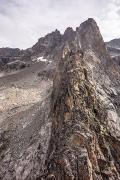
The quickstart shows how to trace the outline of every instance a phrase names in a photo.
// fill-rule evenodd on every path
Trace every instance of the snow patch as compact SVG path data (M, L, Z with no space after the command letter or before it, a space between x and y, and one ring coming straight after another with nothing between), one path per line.
M41 62L39 61L43 62L47 62L48 60L43 57L38 57L37 60L37 62Z
M38 57L37 57L32 60L34 62L44 62L51 63L52 61L46 59L42 56Z

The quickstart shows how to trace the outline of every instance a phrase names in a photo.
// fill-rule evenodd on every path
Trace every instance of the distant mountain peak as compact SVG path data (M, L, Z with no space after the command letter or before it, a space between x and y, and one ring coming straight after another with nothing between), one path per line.
M107 41L107 46L112 47L118 49L120 49L120 38L117 38L112 40L108 42Z

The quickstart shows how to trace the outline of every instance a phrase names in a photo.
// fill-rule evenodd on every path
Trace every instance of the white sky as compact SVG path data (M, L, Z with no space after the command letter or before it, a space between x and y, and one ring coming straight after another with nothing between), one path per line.
M120 38L120 0L0 0L0 47L11 47L26 48L30 47L37 42L39 38L56 29L60 30L62 34L68 26L75 28L80 25L80 23L90 17L94 18L97 22L99 26L105 41L110 40L114 38Z

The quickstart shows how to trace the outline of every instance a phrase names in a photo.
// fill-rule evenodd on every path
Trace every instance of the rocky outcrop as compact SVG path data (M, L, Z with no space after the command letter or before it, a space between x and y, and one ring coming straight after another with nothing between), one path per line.
M58 44L60 43L61 39L61 35L59 31L57 29L56 31L49 34L44 37L40 38L36 44L32 47L33 53L33 54L37 55L36 54L40 55L38 54L46 55L46 56L52 53L50 52L53 51Z
M57 72L54 81L52 99L52 108L51 112L52 116L52 133L49 148L47 162L47 166L48 174L46 179L63 179L68 180L79 179L83 180L102 179L120 179L120 174L119 170L120 166L116 160L115 154L116 154L118 158L120 154L117 150L117 155L116 152L116 148L119 149L120 142L112 137L110 132L108 128L108 121L106 107L105 109L104 105L97 96L95 87L90 83L86 67L85 66L84 61L82 54L76 53L69 53L59 64ZM116 144L114 147L114 143Z
M27 62L17 60L17 61L10 62L5 65L4 67L4 71L6 71L9 72L7 71L19 70L23 69L30 66L28 65L30 64L25 63Z
M68 27L65 31L63 35L57 30L49 34L48 34L44 37L39 39L37 43L32 47L32 55L33 55L37 56L35 55L43 56L48 59L49 59L55 63L59 61L59 60L62 56L62 53L65 45L70 44L74 42L76 35L76 33L72 28Z
M76 30L78 37L78 42L80 47L83 51L92 50L98 57L98 58L102 59L107 60L109 59L109 55L106 50L106 46L101 35L98 27L97 24L94 19L90 18L89 19L81 24Z
M14 71L19 70L23 68L28 66L29 63L30 65L31 59L31 54L32 54L30 50L31 49L22 50L15 48L17 49L7 48L0 48L0 71Z
M0 48L0 57L14 57L19 56L20 52L20 49L16 48Z
M17 49L9 48L0 48L0 70L3 70L4 65L5 65L9 62L11 61L11 57L13 59L17 56L19 56L20 52L20 50L16 48Z

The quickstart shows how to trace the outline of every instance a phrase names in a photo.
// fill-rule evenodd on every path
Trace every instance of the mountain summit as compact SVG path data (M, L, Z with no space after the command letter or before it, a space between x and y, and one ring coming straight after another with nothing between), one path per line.
M77 31L79 39L79 42L81 46L81 49L84 51L86 51L90 49L99 56L97 57L99 58L103 58L105 59L108 55L106 50L106 46L100 33L99 26L98 28L97 24L94 19L90 18L88 20L84 22L78 27L76 31Z

